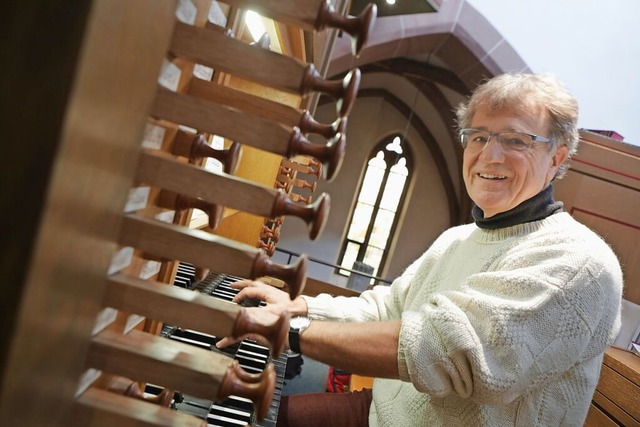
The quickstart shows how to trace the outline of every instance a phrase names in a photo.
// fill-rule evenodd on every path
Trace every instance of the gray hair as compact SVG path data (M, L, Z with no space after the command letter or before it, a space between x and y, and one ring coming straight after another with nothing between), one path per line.
M474 115L480 106L494 111L505 108L515 111L540 111L546 114L550 122L549 136L554 139L555 146L567 145L568 151L567 161L577 151L579 140L579 134L577 126L578 114L578 101L556 77L549 75L514 73L510 73L497 76L486 81L477 87L469 99L458 107L456 112L458 129L469 128ZM569 163L565 161L560 167L555 177L559 179L565 175Z

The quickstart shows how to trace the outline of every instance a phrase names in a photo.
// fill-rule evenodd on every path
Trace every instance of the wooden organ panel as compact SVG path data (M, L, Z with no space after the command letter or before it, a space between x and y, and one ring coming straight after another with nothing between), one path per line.
M14 303L11 338L3 342L0 418L6 425L89 426L134 425L138 426L207 425L205 420L169 408L178 391L216 402L233 395L253 402L254 419L261 420L272 408L276 372L271 362L259 373L249 373L229 355L168 339L160 333L165 321L219 335L240 337L247 332L264 336L274 357L281 353L288 328L287 314L271 321L250 318L240 306L172 286L182 260L195 264L199 277L208 269L225 270L240 277L259 278L287 287L292 296L299 294L307 276L305 258L291 265L279 265L268 259L277 238L275 230L263 239L265 221L295 216L308 223L311 239L321 232L329 210L329 195L320 195L310 202L315 184L289 173L283 189L282 162L289 160L319 179L337 174L344 151L347 114L359 86L359 70L354 70L341 81L325 81L318 71L327 65L303 62L310 52L285 52L310 44L288 39L282 52L273 52L260 45L251 46L242 25L243 9L209 0L181 0L161 2L154 0L93 0L86 21L72 87L59 132L60 138L40 219L20 296ZM345 17L327 10L323 27L340 26L362 45L376 17L372 6L364 17ZM306 93L327 92L336 99L337 122L333 124L317 124L303 107ZM190 88L194 82L237 92L239 100L257 96L272 104L269 114L238 108L237 99L212 99ZM276 24L289 36L308 37L313 34L288 28L309 20L298 12L299 0L282 0L275 9L288 5L284 22ZM307 141L307 132L318 132L329 141L325 144ZM294 87L282 80L279 70L298 79ZM144 393L149 386L163 389L157 396ZM192 221L195 211L204 212L205 221ZM305 197L291 190L296 186L310 193ZM266 130L270 137L261 139L252 134ZM254 215L259 221L246 222L243 215ZM290 121L292 116L306 120L305 124Z
M59 140L50 174L30 257L26 264L26 275L16 300L15 318L8 347L3 348L2 386L0 401L0 418L4 425L25 426L47 425L58 426L69 425L79 379L85 369L84 361L96 315L101 305L105 277L120 225L121 215L136 164L140 141L160 66L170 38L176 3L151 1L93 1L86 20L80 49L75 63L73 84L65 105L63 119L55 135ZM40 117L32 117L32 126L36 126ZM28 193L30 188L21 188L22 192Z
M556 197L564 202L566 210L578 220L604 237L619 257L623 271L625 284L623 298L640 305L640 268L637 261L640 250L640 174L640 149L632 145L621 143L589 131L582 131L578 155L571 160L571 168L565 177L555 184ZM640 359L628 350L612 347L606 351L600 377L585 424L589 426L636 426L640 425L640 413L637 396L640 391Z
M625 299L640 305L640 267L637 260L640 249L640 180L640 149L636 146L620 143L588 131L582 131L579 151L577 156L571 160L571 167L566 176L555 184L557 197L564 202L566 210L578 220L599 233L612 247L620 259L625 277Z
M640 426L640 403L638 399L640 392L640 360L637 355L622 349L612 347L605 352L603 364L598 385L594 394L592 403L584 426L592 427L611 426Z

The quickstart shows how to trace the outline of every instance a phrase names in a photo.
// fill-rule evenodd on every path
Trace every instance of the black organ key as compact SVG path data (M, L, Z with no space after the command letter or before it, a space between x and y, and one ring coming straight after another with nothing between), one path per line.
M174 285L179 287L188 289L189 287L189 282L186 280L180 277L176 277L174 280Z
M189 289L192 288L196 281L196 270L194 266L189 264L184 263L180 263L177 268L176 275L174 281L174 285Z

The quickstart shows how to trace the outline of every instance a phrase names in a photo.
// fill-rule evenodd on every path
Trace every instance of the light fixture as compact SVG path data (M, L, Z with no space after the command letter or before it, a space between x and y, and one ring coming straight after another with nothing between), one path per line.
M386 3L390 5L394 5L396 2L396 0L386 0Z

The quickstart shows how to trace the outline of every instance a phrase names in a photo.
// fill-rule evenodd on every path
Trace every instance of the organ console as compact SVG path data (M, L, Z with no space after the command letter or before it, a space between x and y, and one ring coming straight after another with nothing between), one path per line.
M279 396L276 395L269 411L263 420L251 421L252 408L235 396L218 403L195 398L191 396L182 396L179 403L175 405L178 410L196 414L201 418L209 420L214 419L213 425L237 425L245 422L258 427L274 427L277 419ZM243 342L220 350L234 357L238 364L245 372L255 376L253 381L257 381L257 374L263 371L270 364L274 367L276 375L276 390L281 390L286 374L287 356L283 353L277 358L269 357L269 350L255 342L243 341ZM180 276L188 282L188 287L196 292L213 296L222 300L231 301L239 291L229 285L242 278L221 273L210 273L202 280L198 280L193 273L193 265L181 262L178 268L187 270ZM220 338L192 330L188 330L168 325L165 325L161 334L169 338L204 348L211 348ZM263 305L262 301L244 300L243 304L254 306ZM179 286L178 282L173 283Z
M300 29L322 30L333 26L353 36L355 49L360 51L376 17L374 5L357 17L342 16L328 1L229 1L230 5L208 0L159 1L93 0L85 14L69 15L78 38L67 46L79 52L63 66L71 88L58 124L59 147L52 161L39 224L30 235L32 248L19 297L9 311L10 338L3 339L0 417L3 425L92 426L275 426L286 361L285 345L290 315L251 315L233 300L234 290L225 283L240 278L261 279L286 289L292 298L303 292L308 261L304 256L287 266L271 260L284 218L294 215L307 223L311 240L319 236L327 219L331 199L324 193L312 200L274 187L279 180L313 194L317 184L296 175L300 173L331 180L339 171L345 149L347 119L361 79L356 68L340 80L327 80L317 71L325 65L306 62L290 52L275 52L248 42L242 21L244 7L262 8L264 15ZM337 99L338 118L331 124L318 123L302 104L304 94L322 91ZM219 350L214 344L225 335L239 339L238 344ZM207 227L193 226L194 209L207 213ZM245 213L260 218L260 223L245 222L232 229ZM306 134L320 134L327 143L311 143ZM298 32L299 37L315 37L312 33ZM240 232L252 230L251 239ZM263 306L260 301L242 303Z

